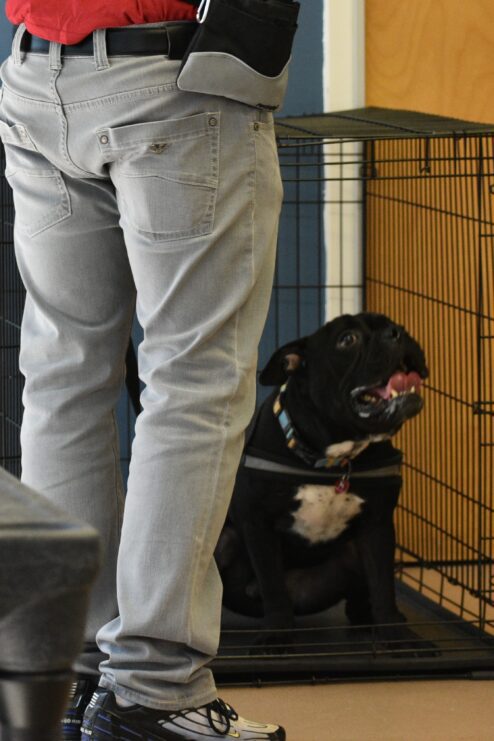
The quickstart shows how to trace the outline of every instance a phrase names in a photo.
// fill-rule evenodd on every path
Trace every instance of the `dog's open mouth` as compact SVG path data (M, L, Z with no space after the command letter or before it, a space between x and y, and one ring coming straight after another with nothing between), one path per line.
M397 371L385 382L376 385L359 387L352 390L351 396L357 412L362 417L367 417L391 411L409 401L414 403L414 407L418 401L421 405L420 393L422 382L420 375L415 371L406 372L402 371Z

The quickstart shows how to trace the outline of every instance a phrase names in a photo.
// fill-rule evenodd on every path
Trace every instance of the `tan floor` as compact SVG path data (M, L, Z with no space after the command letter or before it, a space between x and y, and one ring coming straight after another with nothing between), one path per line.
M241 715L249 719L281 722L286 728L288 741L494 741L494 681L442 680L383 683L370 683L249 688L221 688L221 696L233 705Z

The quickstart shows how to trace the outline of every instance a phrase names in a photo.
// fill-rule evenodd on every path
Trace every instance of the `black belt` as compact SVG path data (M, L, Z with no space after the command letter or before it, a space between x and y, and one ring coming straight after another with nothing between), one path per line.
M182 58L199 24L192 22L171 22L162 27L144 28L112 28L106 29L106 47L108 56L121 55L164 55L171 59L177 60ZM21 51L48 54L51 42L36 36L26 31L22 39L21 46ZM62 45L61 55L93 55L93 35L91 34L78 43L70 45Z

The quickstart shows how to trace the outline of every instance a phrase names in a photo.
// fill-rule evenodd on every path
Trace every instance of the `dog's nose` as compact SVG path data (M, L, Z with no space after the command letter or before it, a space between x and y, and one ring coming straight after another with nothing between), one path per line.
M387 341L393 343L397 343L401 338L402 334L400 328L396 326L390 326L385 330L383 334L383 338Z

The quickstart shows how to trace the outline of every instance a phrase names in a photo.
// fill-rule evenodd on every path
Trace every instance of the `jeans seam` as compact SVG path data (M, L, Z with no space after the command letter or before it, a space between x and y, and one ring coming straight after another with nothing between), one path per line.
M64 109L68 112L85 107L98 107L120 102L123 100L129 100L148 97L155 95L159 95L165 92L177 92L178 89L175 83L169 83L161 85L144 88L140 88L128 91L123 91L110 95L88 99L84 101L79 101L65 104Z
M214 499L217 495L217 489L220 476L220 463L223 459L227 439L228 425L231 409L231 403L237 392L240 385L240 371L238 359L238 330L240 309L238 309L235 314L234 345L235 368L236 384L225 406L221 429L221 450L216 459L216 469L213 474L212 495L208 501L208 510L202 530L200 544L195 550L190 591L188 596L192 598L196 590L196 586L198 575L198 565L204 547L205 535L209 527L214 510ZM189 621L187 638L190 645L192 642L192 627Z
M254 288L256 282L255 263L255 251L253 247L255 243L255 224L257 183L258 153L257 148L256 133L254 129L253 134L253 150L254 168L251 181L252 189L251 193L252 195L252 207L251 230L251 253L252 277L251 288Z
M13 97L17 99L22 102L26 102L33 105L36 105L47 108L57 108L60 104L54 101L44 101L32 98L26 96L20 95L12 90L4 81L2 85L2 90L8 93L8 95Z
M164 92L177 92L178 89L175 83L168 83L162 85L145 88L140 88L128 91L123 91L110 95L64 104L63 109L67 112L80 108L96 106L103 106L108 104L117 103L121 100L143 98L158 95ZM61 103L54 101L45 101L19 94L11 89L7 84L3 83L2 88L10 95L21 101L24 101L30 104L48 108L57 108L61 107Z
M64 159L70 166L70 167L75 169L80 176L81 172L85 176L91 176L93 174L76 165L72 160L69 154L67 145L68 135L68 124L67 119L64 113L64 106L63 106L57 89L56 82L61 72L61 68L54 71L50 78L50 88L52 92L53 98L57 100L56 112L61 127L60 150Z

